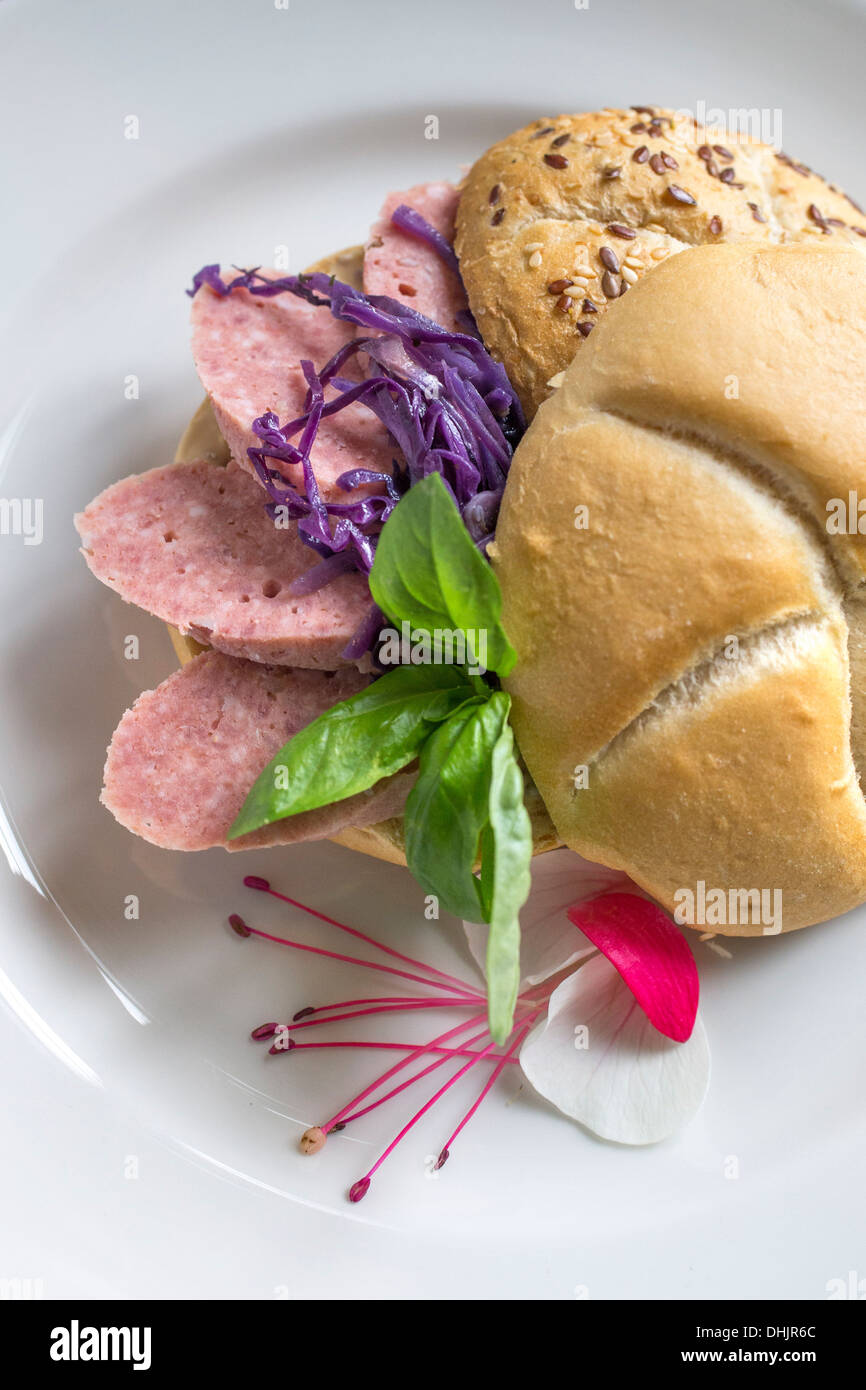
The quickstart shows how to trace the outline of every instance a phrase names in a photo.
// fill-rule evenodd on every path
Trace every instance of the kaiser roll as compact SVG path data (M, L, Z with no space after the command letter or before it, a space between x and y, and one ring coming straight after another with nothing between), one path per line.
M866 257L827 238L815 245L757 246L749 242L689 249L648 276L604 317L528 430L513 460L491 556L503 591L503 621L520 659L507 685L518 744L562 841L588 858L623 870L685 922L689 905L714 892L715 911L693 925L740 936L794 929L827 919L866 900L866 809L859 779L866 763L866 537L858 531L857 497L866 497ZM728 908L759 892L780 894L781 912L737 918Z

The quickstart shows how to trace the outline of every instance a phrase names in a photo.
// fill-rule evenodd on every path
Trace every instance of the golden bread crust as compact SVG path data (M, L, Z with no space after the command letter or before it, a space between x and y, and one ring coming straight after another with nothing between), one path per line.
M531 426L514 457L491 556L503 591L503 620L521 659L509 680L518 744L563 841L585 856L624 869L671 910L676 890L703 882L729 889L783 889L785 930L826 919L866 898L866 814L857 774L866 767L864 537L827 532L828 502L855 489L865 498L866 258L848 248L740 245L693 248L648 278L603 322ZM752 935L762 927L735 923L717 929ZM858 676L849 698L849 664Z
M767 244L791 241L849 243L866 252L866 217L844 194L768 145L743 138L706 136L691 118L659 107L650 112L633 108L559 116L535 121L492 147L471 167L458 208L456 246L470 304L488 349L503 362L530 418L553 388L549 384L563 370L617 297L667 258L689 246L743 240ZM569 292L549 291L562 283Z

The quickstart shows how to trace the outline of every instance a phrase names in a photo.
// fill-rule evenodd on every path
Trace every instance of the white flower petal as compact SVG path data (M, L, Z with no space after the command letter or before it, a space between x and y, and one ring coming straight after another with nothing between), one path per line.
M524 985L534 985L590 954L595 949L583 934L567 919L566 910L577 901L608 889L633 886L627 875L587 861L564 847L534 857L531 864L532 884L530 896L520 913L521 935L521 976ZM486 925L464 922L471 953L483 972L488 929Z
M709 1048L700 1015L687 1042L673 1043L654 1028L613 966L602 956L595 957L567 978L552 994L547 1019L539 1024L524 1044L520 1057L522 1070L537 1091L565 1113L605 1139L636 1145L656 1142L676 1131L696 1113L705 1095L709 1079Z

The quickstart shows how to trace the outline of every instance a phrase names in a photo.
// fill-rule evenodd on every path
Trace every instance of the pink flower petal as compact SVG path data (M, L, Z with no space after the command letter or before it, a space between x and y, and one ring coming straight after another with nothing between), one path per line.
M697 1012L699 991L697 967L688 942L662 909L647 899L628 892L611 892L573 905L568 910L569 918L614 966L655 1028L673 1041L684 1042L691 1036Z

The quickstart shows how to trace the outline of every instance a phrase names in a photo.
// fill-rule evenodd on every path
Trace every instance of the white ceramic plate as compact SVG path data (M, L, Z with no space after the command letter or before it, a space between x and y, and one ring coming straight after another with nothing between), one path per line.
M123 708L174 667L166 631L95 584L77 553L71 514L112 479L164 462L200 394L187 349L185 284L207 260L269 263L274 246L288 243L293 267L363 236L387 189L452 175L493 139L536 114L635 101L780 110L786 148L863 196L866 164L856 123L866 25L860 6L735 0L723 10L667 0L652 5L554 0L441 0L435 4L206 1L5 4L0 14L6 310L0 347L0 495L44 499L43 544L0 537L0 771L10 872L1 879L0 982L8 1006L0 1102L13 1123L2 1163L3 1277L42 1279L43 1292L132 1296L817 1297L862 1260L862 974L866 958L863 914L789 938L733 943L731 960L700 955L715 1073L706 1107L682 1138L645 1151L599 1144L510 1082L494 1093L435 1182L426 1168L460 1110L456 1096L411 1134L358 1208L342 1198L406 1112L379 1112L312 1161L298 1157L293 1141L367 1075L372 1062L269 1058L245 1039L251 1025L312 1001L354 994L358 978L226 933L221 923L233 907L317 940L298 913L281 915L240 887L242 872L259 872L317 907L468 970L457 926L425 924L419 892L406 874L327 844L251 856L172 856L127 836L96 803L105 744ZM124 660L123 639L139 636L140 660ZM123 916L128 894L141 900L140 921ZM129 375L139 379L139 400L123 396Z

